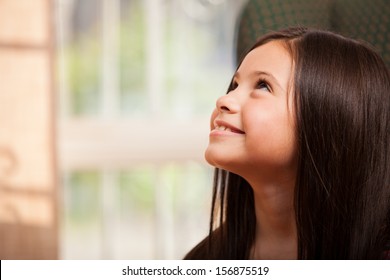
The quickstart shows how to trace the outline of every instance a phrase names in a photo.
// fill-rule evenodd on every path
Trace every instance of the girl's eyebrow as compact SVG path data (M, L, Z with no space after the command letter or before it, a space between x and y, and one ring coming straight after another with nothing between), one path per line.
M255 71L251 73L250 76L254 76L256 77L262 75L269 77L272 81L274 83L280 88L283 90L285 89L280 85L280 84L276 78L271 73L264 71ZM238 79L239 79L240 75L240 74L237 70L237 73L236 71L233 77L233 80Z

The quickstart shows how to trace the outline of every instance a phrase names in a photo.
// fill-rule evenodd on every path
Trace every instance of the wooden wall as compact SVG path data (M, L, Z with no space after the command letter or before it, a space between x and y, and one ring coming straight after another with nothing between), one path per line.
M54 131L54 102L53 33L54 29L53 4L51 0L0 0L0 259L54 259L58 257L57 187Z

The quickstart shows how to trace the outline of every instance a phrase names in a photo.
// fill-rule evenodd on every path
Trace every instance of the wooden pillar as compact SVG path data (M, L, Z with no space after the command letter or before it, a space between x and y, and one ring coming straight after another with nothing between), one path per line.
M53 17L53 0L0 0L0 259L57 259L58 252L57 187L55 149L55 136L53 45L54 22Z

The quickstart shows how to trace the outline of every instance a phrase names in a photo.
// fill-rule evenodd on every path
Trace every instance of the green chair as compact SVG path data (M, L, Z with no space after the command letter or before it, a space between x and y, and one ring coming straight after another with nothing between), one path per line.
M236 58L239 62L242 56L255 41L260 36L272 30L276 30L290 26L302 26L313 27L333 31L356 39L360 39L369 42L379 52L390 68L390 0L249 0L242 12L238 22L236 34L237 45L236 46Z

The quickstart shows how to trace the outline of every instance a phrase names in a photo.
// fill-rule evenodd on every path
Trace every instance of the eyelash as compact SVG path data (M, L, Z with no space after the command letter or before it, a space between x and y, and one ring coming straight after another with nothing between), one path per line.
M238 87L238 83L234 81L233 81L229 89L229 92L234 90Z
M260 78L256 83L255 88L258 89L264 88L264 87L270 92L272 91L270 86L266 79L262 78ZM231 85L230 90L231 91L235 90L238 86L238 83L234 81L233 81Z
M268 82L263 78L261 79L259 79L256 84L256 88L259 89L263 88L264 86L270 93L271 91L271 89Z

